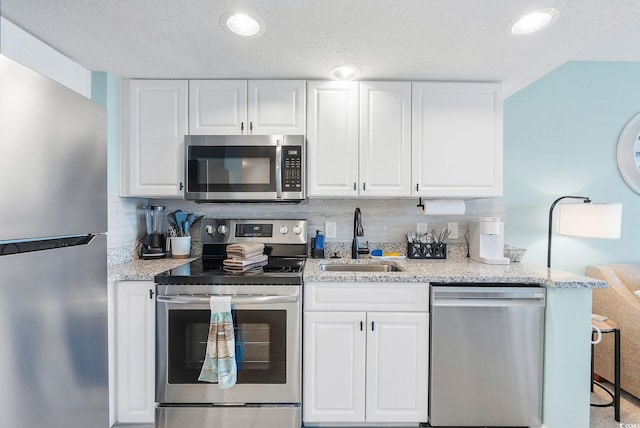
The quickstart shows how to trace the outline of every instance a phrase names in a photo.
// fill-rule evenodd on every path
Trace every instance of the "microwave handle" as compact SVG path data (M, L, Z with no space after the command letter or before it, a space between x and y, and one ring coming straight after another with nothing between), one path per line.
M282 181L282 165L283 161L282 156L282 142L279 138L276 143L276 163L275 167L276 189L276 199L282 199L282 188L283 184Z
M298 300L298 296L294 295L285 296L271 295L264 295L260 296L231 296L231 304L270 304L296 302ZM177 295L179 296L157 296L157 302L168 303L180 303L184 304L197 303L209 303L211 298L204 296L199 297L191 296Z

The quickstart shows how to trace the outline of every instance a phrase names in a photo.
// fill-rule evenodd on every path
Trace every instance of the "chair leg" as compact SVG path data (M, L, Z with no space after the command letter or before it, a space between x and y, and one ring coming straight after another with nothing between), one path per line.
M594 362L594 345L592 342L591 347L591 373L590 392L593 393L594 391L594 371L595 367ZM594 335L592 330L592 332L592 340L593 342L593 337Z
M614 393L614 402L615 420L620 423L620 394L621 396L620 388L620 364L621 360L620 355L620 330L615 328L614 333L614 356L615 360L614 375L615 380Z

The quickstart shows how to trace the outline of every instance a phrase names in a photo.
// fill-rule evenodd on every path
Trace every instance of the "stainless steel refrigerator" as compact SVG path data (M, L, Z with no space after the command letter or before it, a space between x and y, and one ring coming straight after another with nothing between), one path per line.
M73 91L5 57L0 54L0 426L20 428L107 428L108 423L107 290L106 254L107 206L106 191L106 109Z

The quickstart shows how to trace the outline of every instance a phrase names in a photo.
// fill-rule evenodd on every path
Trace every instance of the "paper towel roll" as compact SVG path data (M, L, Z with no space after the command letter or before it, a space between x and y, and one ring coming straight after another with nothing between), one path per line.
M435 199L433 200L424 200L423 203L424 206L423 211L424 215L465 215L465 204L464 200L444 199Z

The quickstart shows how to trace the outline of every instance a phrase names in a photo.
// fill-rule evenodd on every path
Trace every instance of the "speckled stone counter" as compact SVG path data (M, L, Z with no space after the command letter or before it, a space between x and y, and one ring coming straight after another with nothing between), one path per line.
M340 259L308 259L304 271L304 281L339 282L364 281L409 283L422 282L444 282L453 283L457 282L496 283L532 283L554 288L604 288L608 286L606 282L583 276L544 267L523 263L512 263L508 265L489 265L467 259L427 260L407 259L382 259L362 258L358 260L347 258ZM320 270L319 265L332 263L389 264L399 267L403 271L397 272L329 272Z
M125 281L153 281L155 275L165 271L179 266L197 259L197 257L191 257L193 258L181 259L166 258L155 260L147 260L137 259L127 262L108 266L108 279L110 282Z

